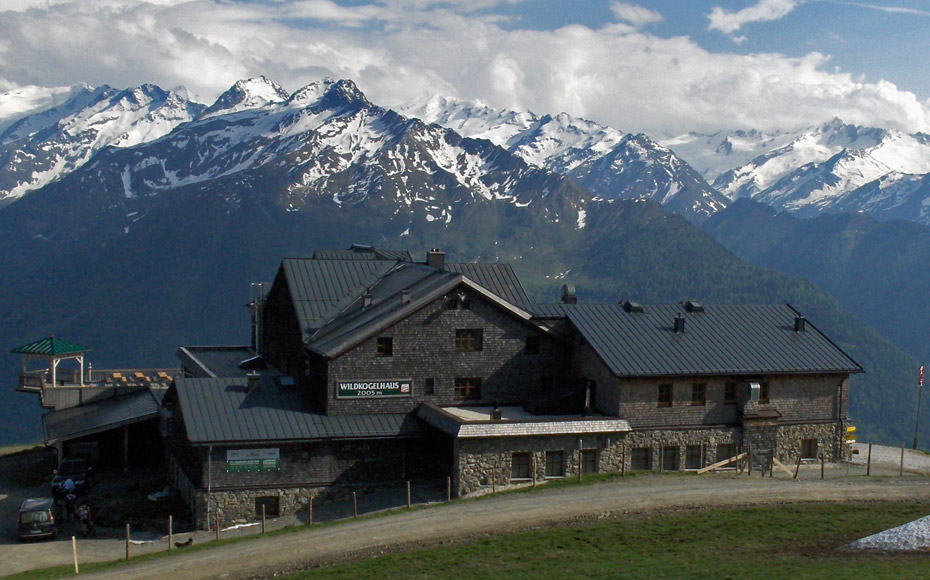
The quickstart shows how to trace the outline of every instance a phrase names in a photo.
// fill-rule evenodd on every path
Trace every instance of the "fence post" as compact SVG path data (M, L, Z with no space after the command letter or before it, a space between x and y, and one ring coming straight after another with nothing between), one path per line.
M173 515L169 515L168 534L168 548L169 552L172 548L173 536Z
M801 462L801 454L800 449L799 449L796 467L795 473L794 475L794 479L797 479L799 474L799 470Z
M130 559L130 525L128 522L125 526L125 558L128 562Z
M215 511L215 540L219 540L220 536L220 532L219 517L218 511L219 510Z
M74 567L74 572L76 575L79 574L79 570L77 553L76 546L76 537L72 535L71 541L72 539L72 547Z
M451 476L447 476L447 502L452 500L451 499L451 492L452 488L451 481Z
M532 457L532 481L534 489L537 485L537 464L535 452Z
M261 533L264 534L266 530L266 507L264 503L262 505L262 519L261 523L262 523Z
M823 481L824 477L825 457L824 456L821 452L820 456L821 466L821 481L822 479Z
M313 494L310 494L309 498L308 509L309 507L308 518L308 525L312 525L313 523Z
M357 518L358 516L357 499L357 495L355 491L352 492L353 506L353 517Z
M867 463L867 471L866 476L870 476L871 458L872 444L870 443L869 445Z
M407 509L411 509L411 484L409 480L406 482L407 494Z
M899 477L904 475L903 474L903 467L905 448L905 442L902 442L900 459L899 472Z

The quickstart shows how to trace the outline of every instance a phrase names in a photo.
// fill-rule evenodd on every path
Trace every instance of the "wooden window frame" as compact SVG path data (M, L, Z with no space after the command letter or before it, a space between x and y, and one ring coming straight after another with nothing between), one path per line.
M673 385L669 383L658 384L657 397L657 407L671 407L673 404Z
M759 404L770 404L771 400L770 383L767 381L760 381Z
M481 400L482 384L483 380L479 377L461 377L454 380L454 395L456 399L461 401L472 400Z
M646 471L651 469L652 465L652 449L649 447L636 447L631 450L631 470L641 470Z
M380 358L393 357L393 337L377 337L376 342L376 356Z
M464 328L455 330L455 350L461 352L475 352L483 350L483 328Z
M691 406L706 406L706 400L707 384L702 382L700 383L693 383L692 385Z
M532 478L532 452L512 452L511 459L511 480L528 480Z
M558 478L565 477L565 450L551 450L545 452L545 477L550 478Z
M738 402L737 382L726 382L724 385L724 405L736 405Z

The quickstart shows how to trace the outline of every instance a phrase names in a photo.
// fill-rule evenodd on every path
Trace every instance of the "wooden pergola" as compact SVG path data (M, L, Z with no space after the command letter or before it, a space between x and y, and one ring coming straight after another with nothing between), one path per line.
M27 367L31 362L40 361L47 365L51 386L57 386L57 367L62 360L73 359L77 361L80 367L80 371L77 385L83 386L84 372L84 354L93 349L74 343L57 338L53 336L14 349L10 352L22 355L22 371L25 376L28 371Z

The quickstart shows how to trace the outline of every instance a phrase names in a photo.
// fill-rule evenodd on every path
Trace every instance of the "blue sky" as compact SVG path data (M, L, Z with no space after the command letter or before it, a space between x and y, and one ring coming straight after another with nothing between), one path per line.
M563 111L622 129L662 137L690 130L801 128L839 117L848 122L930 132L930 1L740 0L623 2L612 0L5 0L0 5L0 93L0 106L39 87L61 87L81 83L126 87L148 82L167 88L185 86L196 100L209 103L238 79L264 75L291 91L324 76L353 79L372 100L391 107L429 93L480 100L492 106L556 113Z

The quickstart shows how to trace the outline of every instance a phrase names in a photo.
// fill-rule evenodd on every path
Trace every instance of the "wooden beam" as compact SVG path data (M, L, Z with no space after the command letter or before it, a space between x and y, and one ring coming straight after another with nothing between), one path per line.
M789 469L773 455L772 459L774 464L775 465L786 472L787 474L793 478L795 477L795 474Z
M706 472L711 471L729 464L742 459L747 455L746 452L737 455L713 464L698 470L697 473L702 474Z

